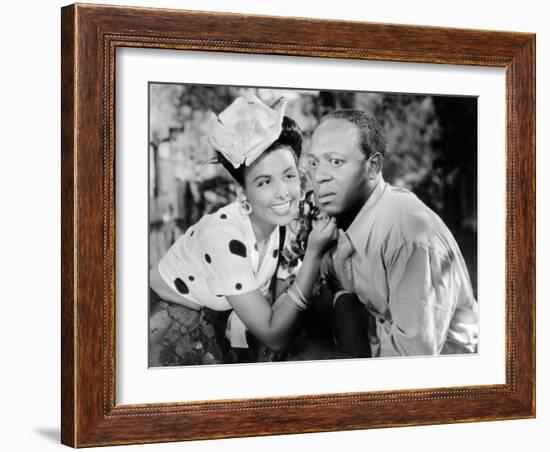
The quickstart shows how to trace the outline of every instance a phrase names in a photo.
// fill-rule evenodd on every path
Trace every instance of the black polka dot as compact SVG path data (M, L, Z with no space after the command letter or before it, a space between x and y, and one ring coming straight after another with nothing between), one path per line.
M190 275L189 278L190 281L194 281L195 279L193 275Z
M229 242L229 249L231 253L246 258L247 254L247 250L245 245L241 241L237 240L234 239Z
M273 252L273 258L277 258L278 256L278 249L275 249Z
M241 290L242 289L242 285L241 283L237 283L235 287L236 287L237 290Z
M176 288L180 293L184 294L184 295L189 293L189 289L182 279L178 278L177 277L174 281Z
M190 237L192 237L195 231L193 229L190 233Z
M256 242L254 245L255 250L258 251L259 249L258 245Z
M223 295L217 294L216 297L223 297Z
M207 263L211 263L211 261L212 261L210 256L209 254L205 254L204 257Z
M221 214L220 217L222 219L226 219L227 218L226 214Z

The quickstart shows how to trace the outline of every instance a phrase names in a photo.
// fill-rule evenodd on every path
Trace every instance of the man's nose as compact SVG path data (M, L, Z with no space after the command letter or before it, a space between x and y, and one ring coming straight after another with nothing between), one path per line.
M332 178L329 172L322 166L324 165L319 165L314 174L314 181L318 184L328 181Z

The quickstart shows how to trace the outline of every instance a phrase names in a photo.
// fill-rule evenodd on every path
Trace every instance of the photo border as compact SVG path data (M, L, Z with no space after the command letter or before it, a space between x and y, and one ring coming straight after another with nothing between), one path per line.
M492 420L535 417L535 34L233 14L75 4L62 8L62 138L61 142L62 176L62 339L61 350L62 410L61 443L76 447L204 439ZM115 405L115 186L115 56L117 47L134 47L225 52L501 67L506 69L506 276L506 369L506 384L286 397L133 405Z

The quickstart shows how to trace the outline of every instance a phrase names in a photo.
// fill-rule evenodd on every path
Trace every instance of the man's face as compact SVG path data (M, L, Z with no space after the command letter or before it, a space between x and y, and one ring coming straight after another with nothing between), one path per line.
M348 121L340 119L328 119L319 126L313 134L308 154L308 165L318 204L321 210L331 216L344 216L359 209L367 199L367 183L368 179L367 160L358 145L358 131L355 125Z

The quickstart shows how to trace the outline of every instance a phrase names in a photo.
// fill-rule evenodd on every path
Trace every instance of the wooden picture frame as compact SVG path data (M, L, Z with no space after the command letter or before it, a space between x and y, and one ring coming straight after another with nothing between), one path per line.
M76 447L189 440L493 420L535 417L535 38L533 34L259 16L76 4L62 8L62 380L62 443ZM337 58L500 67L506 71L506 384L494 385L232 400L134 405L116 405L115 400L115 104L115 52L118 47L134 47Z

